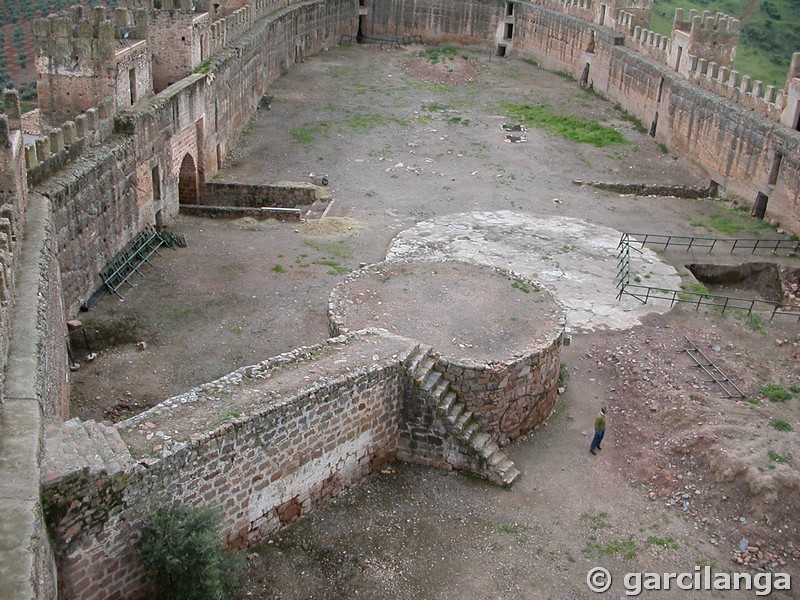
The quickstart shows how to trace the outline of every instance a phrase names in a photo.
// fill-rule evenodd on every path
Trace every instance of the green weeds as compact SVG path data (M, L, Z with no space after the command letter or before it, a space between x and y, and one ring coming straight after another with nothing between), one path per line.
M796 393L789 389L787 389L778 384L771 383L763 385L760 389L760 393L771 402L776 403L785 402L793 397Z
M784 420L778 419L774 419L769 422L771 426L778 431L784 432L788 432L793 431L793 426L788 422Z
M628 144L621 133L615 129L572 115L563 115L555 113L552 109L544 105L528 105L503 102L501 105L506 112L517 121L527 126L540 128L574 142L591 144L597 147Z

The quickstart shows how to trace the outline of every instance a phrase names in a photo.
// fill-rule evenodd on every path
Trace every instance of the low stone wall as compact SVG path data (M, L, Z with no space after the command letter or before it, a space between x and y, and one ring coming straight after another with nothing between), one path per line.
M303 182L283 182L267 185L228 183L209 182L205 184L199 204L213 206L261 208L259 207L282 207L286 208L312 204L317 199L318 189L315 184Z
M678 185L624 184L620 183L584 181L575 179L573 183L580 186L587 186L626 195L667 197L690 199L708 198L716 196L716 190L711 187L694 187Z
M231 546L251 546L328 498L335 496L395 457L402 396L403 358L413 344L385 333L360 333L302 349L241 370L174 399L117 426L136 449L139 462L122 472L91 474L84 467L67 473L47 472L42 483L46 518L57 548L61 599L149 598L134 543L150 510L160 504L218 505L223 511L223 529ZM212 430L169 444L150 427L167 428L171 411L195 401L204 413L217 410L214 398L249 395L255 404L246 416L234 416ZM285 398L276 388L261 387L287 370L332 353L335 360L350 351L361 363L334 378L321 377ZM363 347L349 351L350 346L361 342L371 350L366 354ZM379 351L385 357L375 361L372 351ZM146 451L143 446L150 437L155 439Z

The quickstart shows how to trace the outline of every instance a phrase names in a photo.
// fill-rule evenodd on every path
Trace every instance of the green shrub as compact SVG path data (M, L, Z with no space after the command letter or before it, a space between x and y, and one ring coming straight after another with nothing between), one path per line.
M137 547L149 578L154 583L157 599L162 600L224 600L234 588L242 562L241 557L224 551L220 528L220 511L211 507L192 507L181 506L173 508L158 508L148 519Z

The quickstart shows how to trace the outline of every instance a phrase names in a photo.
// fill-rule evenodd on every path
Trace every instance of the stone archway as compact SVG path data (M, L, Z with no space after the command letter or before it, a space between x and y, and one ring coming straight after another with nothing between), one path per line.
M199 203L197 172L194 159L188 152L182 160L179 173L179 204L191 205L195 205Z

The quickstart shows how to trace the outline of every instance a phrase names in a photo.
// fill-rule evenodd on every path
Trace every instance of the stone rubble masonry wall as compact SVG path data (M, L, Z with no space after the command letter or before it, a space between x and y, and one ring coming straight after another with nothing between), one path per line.
M395 457L403 384L402 355L376 360L371 356L361 360L364 364L331 381L313 382L290 397L266 402L252 414L225 422L213 431L192 436L188 442L177 444L157 458L145 457L127 470L93 478L83 469L59 478L51 475L43 484L45 510L58 555L61 599L99 600L148 597L141 565L135 553L135 543L149 510L160 503L220 506L223 512L223 528L230 545L243 547L255 544L324 501L339 494ZM290 369L294 361L313 360L313 347L281 355L254 369L247 368L218 389L220 395L241 393L245 372L265 376L271 368ZM152 414L145 414L118 426L123 436L140 436L139 425L149 419L159 421L158 406ZM376 332L363 332L328 342L346 352L350 341ZM390 337L385 331L376 335Z

